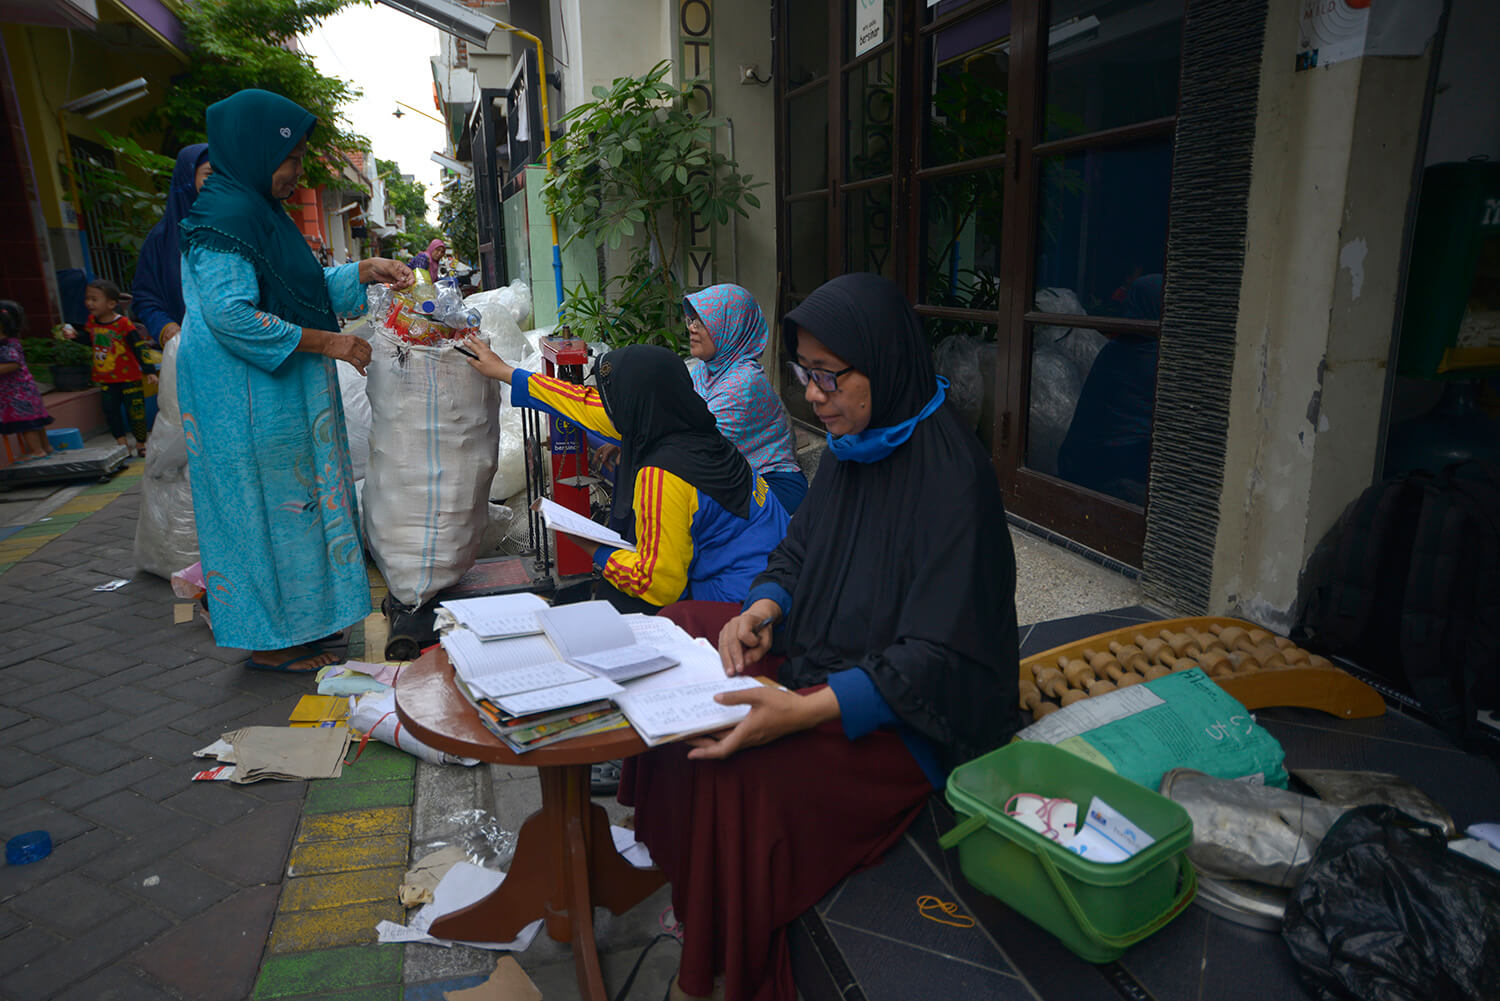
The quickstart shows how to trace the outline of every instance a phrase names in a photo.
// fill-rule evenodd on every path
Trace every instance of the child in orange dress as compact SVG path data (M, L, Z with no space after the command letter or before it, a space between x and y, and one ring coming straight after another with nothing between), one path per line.
M17 302L0 299L0 434L20 434L24 454L21 461L46 457L52 451L44 428L54 420L46 410L41 396L27 366L19 336L25 321L24 311Z

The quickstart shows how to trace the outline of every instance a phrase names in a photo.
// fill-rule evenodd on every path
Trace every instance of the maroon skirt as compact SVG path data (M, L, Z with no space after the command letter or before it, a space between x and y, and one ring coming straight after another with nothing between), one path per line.
M686 743L668 744L625 762L618 799L636 810L636 832L671 881L673 906L685 936L678 984L689 994L709 996L716 975L723 974L727 1001L796 1001L785 927L851 873L876 863L901 835L934 789L897 735L880 730L851 742L837 720L718 761L688 761ZM681 602L662 611L691 634L717 641L720 628L740 609L732 603ZM772 677L781 658L770 658L754 668Z

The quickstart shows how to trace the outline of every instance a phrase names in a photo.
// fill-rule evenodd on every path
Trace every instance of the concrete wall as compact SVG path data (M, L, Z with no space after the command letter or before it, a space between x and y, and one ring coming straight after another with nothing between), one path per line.
M1431 50L1419 58L1373 57L1295 73L1296 18L1270 18L1265 42L1226 458L1213 579L1213 610L1240 613L1275 627L1289 624L1305 559L1345 505L1373 481L1403 242Z

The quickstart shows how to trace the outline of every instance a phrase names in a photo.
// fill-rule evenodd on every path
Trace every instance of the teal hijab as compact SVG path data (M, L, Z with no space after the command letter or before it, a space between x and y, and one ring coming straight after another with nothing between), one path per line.
M253 264L260 291L259 307L265 312L299 326L325 330L338 330L322 269L306 241L272 192L272 174L316 123L314 116L287 98L262 90L246 89L207 108L206 123L214 170L180 228L183 253L198 247L237 254Z

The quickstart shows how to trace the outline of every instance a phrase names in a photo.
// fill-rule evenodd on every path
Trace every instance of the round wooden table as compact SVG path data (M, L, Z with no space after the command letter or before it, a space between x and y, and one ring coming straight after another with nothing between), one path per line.
M607 813L589 799L590 764L641 754L647 748L633 729L627 728L559 743L518 755L482 726L476 709L458 692L447 656L439 646L404 668L395 683L397 716L412 735L438 750L497 764L537 767L543 806L522 824L510 870L503 884L481 901L434 921L429 933L436 937L465 941L507 942L516 937L524 926L541 917L552 939L572 943L581 996L589 1001L607 1001L594 935L593 908L599 904L620 915L666 883L659 869L636 869L615 850Z

